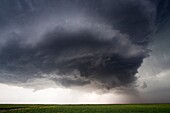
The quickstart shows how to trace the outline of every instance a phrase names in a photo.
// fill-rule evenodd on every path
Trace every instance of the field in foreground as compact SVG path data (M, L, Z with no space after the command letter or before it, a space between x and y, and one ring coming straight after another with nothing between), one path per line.
M14 104L16 105L6 104L1 104L0 107L0 113L170 113L170 104L132 104L114 105L115 104L111 105L22 105Z

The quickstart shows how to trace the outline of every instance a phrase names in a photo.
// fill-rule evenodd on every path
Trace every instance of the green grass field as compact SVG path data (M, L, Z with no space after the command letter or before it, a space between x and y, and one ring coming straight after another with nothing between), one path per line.
M13 105L5 104L1 104L0 107L0 113L170 113L170 104L135 104L133 105L134 104L113 105L115 104L111 105L16 105L18 104Z

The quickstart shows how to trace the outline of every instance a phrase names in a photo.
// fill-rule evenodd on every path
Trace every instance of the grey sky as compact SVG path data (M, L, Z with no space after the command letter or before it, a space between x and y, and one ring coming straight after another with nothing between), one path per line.
M96 90L121 93L131 96L141 96L136 101L135 97L130 100L134 101L145 102L149 98L153 101L157 102L161 102L161 100L155 98L161 95L168 95L170 92L166 92L168 85L167 81L164 83L154 87L150 86L149 84L155 84L155 79L165 79L169 73L169 49L167 49L169 41L169 37L167 37L169 28L168 24L169 8L170 6L166 0L164 2L159 0L118 0L62 0L50 1L40 0L1 0L0 3L0 55L0 83L7 84L38 89L53 87L55 85L40 85L34 81L46 80L56 84L56 86L66 87L72 89L76 88L86 91ZM161 91L166 93L161 93L152 98L150 96L154 91ZM158 78L165 75L166 77Z

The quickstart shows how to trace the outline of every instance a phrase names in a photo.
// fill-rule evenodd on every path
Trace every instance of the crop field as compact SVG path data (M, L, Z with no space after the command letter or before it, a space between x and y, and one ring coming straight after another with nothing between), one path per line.
M122 104L104 105L34 105L28 104L30 105L25 104L21 105L22 104L1 104L0 107L0 113L170 113L170 104Z

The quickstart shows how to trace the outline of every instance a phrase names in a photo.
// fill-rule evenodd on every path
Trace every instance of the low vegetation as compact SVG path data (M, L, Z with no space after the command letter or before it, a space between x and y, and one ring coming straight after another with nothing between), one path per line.
M30 105L32 104L26 105L27 104L23 105L15 104L16 105L6 104L1 104L0 107L0 113L170 113L170 104L123 104L117 105L119 104L107 105Z

